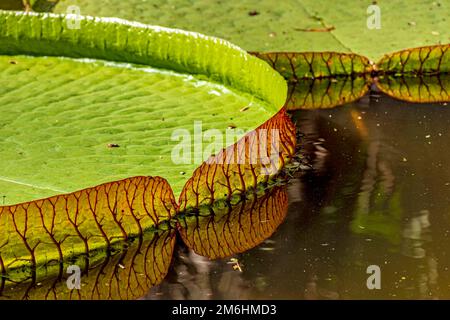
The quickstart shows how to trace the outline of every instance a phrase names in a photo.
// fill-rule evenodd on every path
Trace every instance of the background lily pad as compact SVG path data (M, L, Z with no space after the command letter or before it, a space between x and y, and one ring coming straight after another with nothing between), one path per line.
M383 54L407 48L450 42L449 17L450 3L444 0L434 1L412 0L380 0L376 1L356 0L331 1L319 0L291 0L274 2L270 0L216 1L203 0L199 1L179 0L164 1L154 0L132 0L128 1L114 0L91 1L87 0L62 0L55 6L55 12L65 12L70 5L78 5L83 15L114 16L147 23L187 29L221 37L239 45L249 51L281 51L290 52L323 51L352 52L366 56L372 60L378 60ZM371 29L367 28L368 7L375 3L379 6L381 14L381 29Z
M193 215L182 218L179 222L179 231L184 243L198 254L213 259L226 257L249 250L269 238L282 222L286 216L288 207L287 194L285 188L274 187L263 194L253 194L233 206L225 206L221 208L214 208L213 214L208 210L203 210L197 215Z

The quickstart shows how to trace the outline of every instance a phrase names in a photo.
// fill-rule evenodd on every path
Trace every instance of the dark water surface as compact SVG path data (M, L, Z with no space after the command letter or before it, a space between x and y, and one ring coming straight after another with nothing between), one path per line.
M289 208L287 218L274 235L256 248L236 256L243 271L233 270L233 263L228 259L211 261L192 252L181 245L176 250L173 264L166 279L146 296L151 299L173 298L182 299L358 299L362 298L417 299L450 298L450 151L449 147L450 105L440 104L414 104L398 101L386 96L371 95L349 105L328 110L296 111L292 115L304 137L301 143L314 169L304 172L289 185ZM378 265L381 270L381 290L369 290L365 282L370 275L366 273L368 265Z

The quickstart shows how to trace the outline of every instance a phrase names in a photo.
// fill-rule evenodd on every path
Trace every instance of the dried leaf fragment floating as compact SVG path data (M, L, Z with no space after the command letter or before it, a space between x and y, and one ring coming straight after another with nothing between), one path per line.
M236 258L231 258L229 262L226 263L228 264L232 264L232 266L233 270L241 272L243 272L242 267L240 264L238 259Z

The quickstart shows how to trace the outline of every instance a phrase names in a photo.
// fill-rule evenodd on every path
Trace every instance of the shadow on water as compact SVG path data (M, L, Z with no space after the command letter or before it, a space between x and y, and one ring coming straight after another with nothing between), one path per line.
M387 96L373 93L356 102L330 110L300 110L292 114L303 137L304 150L313 167L292 182L288 189L289 199L289 211L286 220L272 237L259 246L235 257L241 262L242 272L232 269L227 259L211 261L185 248L178 249L169 277L159 286L153 289L146 298L209 299L289 299L432 298L450 298L450 259L448 252L450 229L450 153L448 148L450 109L446 104L414 104L395 100ZM366 283L368 265L378 265L381 270L381 289L368 290Z

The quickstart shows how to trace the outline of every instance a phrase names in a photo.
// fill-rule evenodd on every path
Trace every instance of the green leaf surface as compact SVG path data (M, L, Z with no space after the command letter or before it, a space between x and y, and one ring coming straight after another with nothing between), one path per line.
M229 43L197 34L111 20L82 19L80 29L70 29L64 17L1 12L0 32L0 104L3 115L0 121L0 135L5 138L0 143L0 197L4 204L11 204L78 190L87 187L136 175L162 176L168 180L175 194L179 192L196 167L211 154L193 155L191 163L176 165L171 157L172 150L179 142L170 138L176 129L194 134L194 121L202 122L201 132L211 129L218 129L224 134L231 125L239 138L273 116L284 102L286 86L283 80L269 66ZM72 58L47 57L43 55L60 55ZM226 147L229 142L223 141L221 148ZM16 54L31 54L35 56L20 56ZM119 145L113 149L107 145Z
M335 39L346 47L349 51L363 55L374 61L378 60L384 54L404 49L415 47L449 43L450 39L449 18L450 2L446 0L440 1L406 0L381 0L375 1L355 0L333 1L301 0L305 9L312 15L320 18L323 23L335 27L331 32ZM367 19L370 15L367 10L374 2L380 9L381 29L371 29L367 27Z

